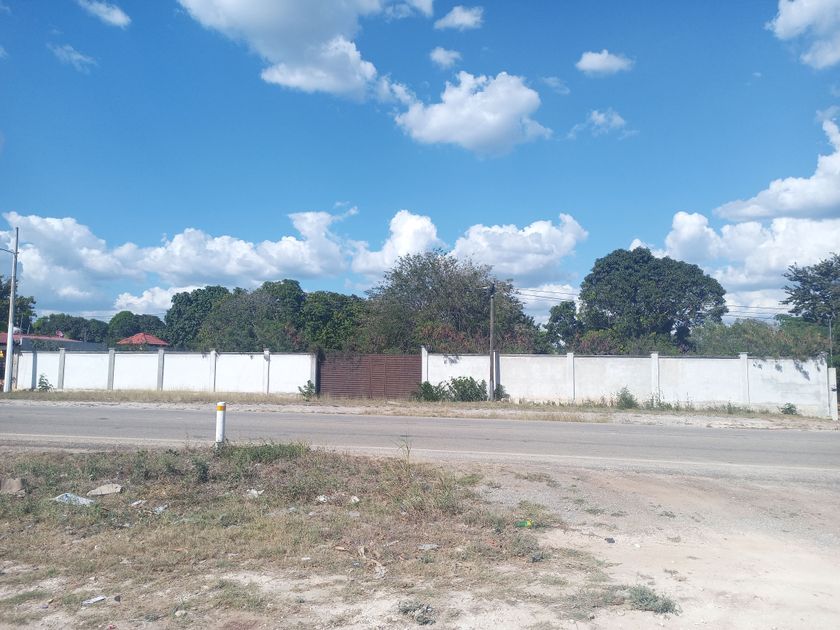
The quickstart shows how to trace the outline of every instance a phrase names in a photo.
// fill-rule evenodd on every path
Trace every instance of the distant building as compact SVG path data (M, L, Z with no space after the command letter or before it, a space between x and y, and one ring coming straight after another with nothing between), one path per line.
M118 341L116 345L146 347L144 346L166 347L170 345L167 342L154 335L147 333L141 332Z

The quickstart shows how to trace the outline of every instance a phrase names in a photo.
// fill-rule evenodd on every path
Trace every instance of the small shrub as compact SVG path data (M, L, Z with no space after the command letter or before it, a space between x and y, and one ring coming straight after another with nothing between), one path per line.
M497 384L495 388L494 395L494 401L502 401L509 400L510 397L502 384Z
M455 377L448 382L448 389L452 400L458 402L474 402L487 400L487 383L483 380L480 382L471 377Z
M194 457L192 461L194 472L194 478L197 483L206 483L210 480L209 467L209 463L203 457Z
M424 381L419 385L417 390L412 394L412 399L423 402L439 402L449 400L449 392L446 385L442 383L434 385L427 381Z
M799 412L796 406L792 403L786 403L778 409L782 414L787 415L799 415Z
M648 611L658 614L678 614L678 608L675 602L668 597L660 595L650 588L643 585L638 585L630 588L628 593L631 606L637 610Z
M39 377L37 388L38 392L49 392L53 390L53 385L49 381L46 374L42 373Z
M626 386L623 387L617 392L615 402L615 407L619 409L634 409L639 408L639 403L635 396L630 392Z
M305 401L310 401L317 397L317 390L315 384L309 379L304 387L298 387L299 392Z

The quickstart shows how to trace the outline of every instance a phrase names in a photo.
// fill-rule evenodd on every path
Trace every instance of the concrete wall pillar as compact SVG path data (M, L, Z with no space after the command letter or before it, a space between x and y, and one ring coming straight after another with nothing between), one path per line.
M828 369L828 388L830 417L835 421L840 420L838 416L838 402L837 379L837 372L836 368L832 367Z
M109 348L108 353L108 367L107 386L107 390L114 390L115 357L115 348Z
M210 351L210 362L209 387L209 391L214 392L216 391L216 375L217 353L215 349Z
M266 347L263 352L264 361L263 368L263 391L266 395L270 393L270 373L271 361L270 350Z
M739 357L741 364L741 387L742 397L741 402L749 407L750 403L749 378L749 359L747 353L740 353Z
M429 363L429 354L427 349L425 346L421 346L421 382L426 382L430 379L428 374L429 370L428 361Z
M60 348L59 351L58 379L58 381L56 385L56 389L63 390L64 386L65 373L66 353L66 348Z
M163 348L159 348L158 351L157 379L157 390L162 392L163 388L164 374L165 352Z
M320 393L319 372L319 354L310 354L310 380L316 388L316 391Z
M659 355L656 351L651 354L651 393L654 403L659 402L661 397L660 392L660 372Z
M567 377L566 396L569 403L575 403L575 372L574 353L570 352L566 354L566 365Z

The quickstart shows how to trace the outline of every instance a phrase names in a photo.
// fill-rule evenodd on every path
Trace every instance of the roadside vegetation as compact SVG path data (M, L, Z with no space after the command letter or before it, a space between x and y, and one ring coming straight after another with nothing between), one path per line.
M175 295L164 317L120 311L108 323L57 312L36 319L36 297L19 296L16 307L22 330L112 345L119 339L143 331L164 338L177 350L260 352L266 347L275 352L417 353L421 344L433 352L486 353L489 334L489 290L495 290L495 347L508 353L575 353L593 355L643 355L655 351L665 355L691 354L732 356L744 351L754 356L806 358L829 352L828 323L840 314L840 255L835 254L811 267L791 267L785 277L792 283L785 289L790 312L766 321L750 318L757 307L747 306L732 312L743 317L730 324L721 319L728 313L723 287L695 265L653 255L645 248L616 250L596 260L590 273L583 280L577 301L560 294L535 294L496 277L491 267L458 259L443 251L403 256L364 297L325 291L305 292L296 279L271 280L252 290L211 285ZM547 322L539 324L524 309L526 300L553 301ZM8 309L8 281L0 278L0 313ZM839 327L834 327L835 342L840 341Z
M8 623L26 625L54 616L70 626L114 623L129 620L153 622L176 619L199 626L241 614L274 619L311 619L311 609L304 605L310 585L331 583L335 616L371 596L393 598L395 614L398 601L415 600L426 615L442 621L459 613L437 603L452 589L482 591L484 597L538 599L564 618L588 619L600 607L629 605L629 590L611 583L598 560L581 552L544 548L540 541L541 532L565 527L561 517L525 500L512 511L495 511L474 492L482 477L413 462L408 445L400 457L380 459L349 456L312 449L303 444L267 443L247 446L227 445L217 452L207 449L124 452L16 454L2 458L0 477L23 479L23 496L0 494L0 616ZM88 493L103 484L119 484L121 492L91 498L91 505L55 501L66 492L86 500ZM526 593L527 585L544 578L566 585L547 594ZM265 588L271 580L291 585L283 590Z

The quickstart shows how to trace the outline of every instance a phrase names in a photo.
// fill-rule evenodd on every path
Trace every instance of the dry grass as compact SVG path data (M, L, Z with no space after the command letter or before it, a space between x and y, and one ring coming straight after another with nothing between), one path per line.
M229 612L272 617L302 609L297 599L270 596L256 587L226 577L246 571L301 580L347 576L337 596L354 601L385 585L421 584L428 589L448 589L455 575L461 588L494 588L514 598L534 578L535 566L567 584L586 583L588 593L604 580L588 580L600 570L592 557L570 558L567 552L556 555L540 547L538 533L514 527L517 518L530 518L538 528L562 526L562 521L538 504L522 502L514 513L490 511L472 490L480 476L455 475L437 467L412 463L409 448L401 458L375 459L313 450L302 444L261 444L225 447L219 452L197 449L128 452L15 454L0 462L0 477L21 476L29 488L25 498L0 496L0 594L0 616L23 625L53 614L65 615L79 625L131 620L186 619L215 619ZM70 506L51 500L65 491L82 495L106 481L123 484L123 493L99 498L93 507ZM121 595L121 602L82 607L81 600L98 594ZM554 600L570 615L577 615L574 596L558 593ZM262 491L256 498L246 496L250 489Z

